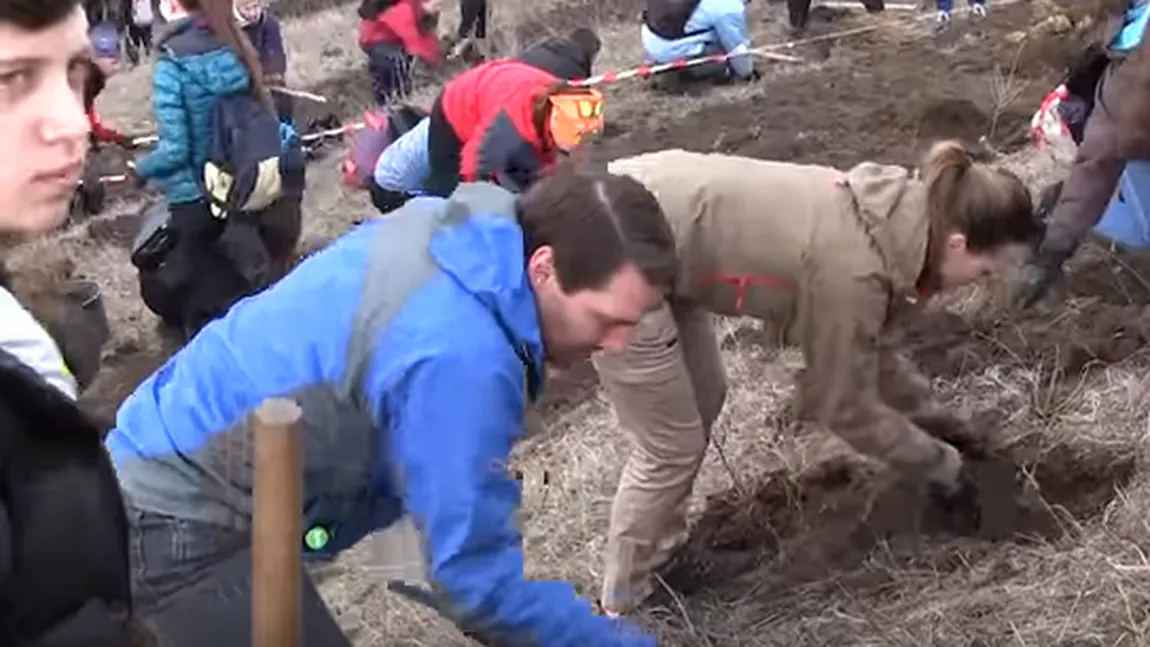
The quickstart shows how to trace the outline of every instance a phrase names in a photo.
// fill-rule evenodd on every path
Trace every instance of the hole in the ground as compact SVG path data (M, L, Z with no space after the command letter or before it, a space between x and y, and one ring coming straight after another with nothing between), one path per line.
M913 541L912 511L920 499L904 487L880 484L868 466L852 457L839 457L796 476L779 471L771 474L747 496L733 489L710 498L692 533L693 545L742 550L761 550L773 558L772 575L794 583L812 581L834 572L858 568L877 547ZM1099 514L1135 473L1134 452L1102 447L1081 448L1067 445L1045 448L1026 444L999 452L998 458L968 459L973 480L984 489L978 500L984 516L977 525L956 523L954 517L927 505L921 521L923 542L959 536L981 539L987 543L1057 538L1068 532L1067 513L1080 520ZM1034 489L1027 475L1033 475Z

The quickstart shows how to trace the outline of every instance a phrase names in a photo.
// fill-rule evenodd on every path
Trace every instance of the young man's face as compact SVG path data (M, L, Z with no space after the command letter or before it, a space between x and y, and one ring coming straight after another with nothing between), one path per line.
M632 263L624 265L600 289L587 289L566 293L559 284L550 247L542 246L528 260L528 273L536 298L547 361L557 366L566 367L587 358L595 351L621 352L630 340L643 314L661 299L661 295Z
M90 57L86 17L78 6L68 18L50 27L37 31L29 31L10 23L0 23L0 145L6 153L0 163L0 233L23 235L43 233L54 228L62 221L81 174L86 151L89 126L82 104L82 94Z

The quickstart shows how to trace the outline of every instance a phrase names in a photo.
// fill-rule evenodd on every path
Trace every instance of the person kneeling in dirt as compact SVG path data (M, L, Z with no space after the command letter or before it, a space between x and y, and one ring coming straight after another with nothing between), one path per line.
M431 172L429 153L430 119L423 118L384 148L377 159L369 188L373 203L381 213L387 213L397 208L413 197L427 193L425 181ZM590 29L577 29L568 37L552 37L534 44L516 56L515 60L549 73L560 79L568 80L590 77L592 63L600 47L598 37Z
M647 0L641 32L642 43L649 61L658 64L716 54L724 54L730 57L724 62L711 62L658 74L654 80L656 88L673 92L681 92L688 84L701 82L724 83L735 77L746 80L757 80L759 76L749 51L750 39L744 0Z
M6 288L0 286L0 644L9 647L127 647L133 644L128 552L127 520L113 468L101 443L101 428L78 408L74 399L78 388L57 344ZM20 163L6 163L0 172L0 235L22 239L45 235L64 221L72 191L80 175L89 129L77 76L88 65L91 53L84 13L78 0L8 0L0 4L0 64L7 73L0 81L3 109L0 113L0 138Z
M368 57L368 71L372 81L373 96L377 107L385 107L396 95L403 96L410 94L412 87L411 74L413 62L418 58L431 66L439 65L443 57L436 30L438 22L438 0L362 0L358 13L361 19L358 40L360 47Z
M429 117L427 154L430 171L424 183L427 193L439 196L448 196L459 182L492 181L514 192L523 192L554 166L561 156L577 148L585 138L601 129L603 96L595 89L569 86L565 80L527 63L512 59L497 59L477 66L450 80L434 103Z
M1075 106L1072 115L1064 115L1078 146L1076 157L1066 181L1047 191L1053 205L1047 220L1047 230L1034 263L1025 270L1019 297L1020 304L1028 308L1041 300L1062 277L1064 264L1077 250L1092 228L1100 222L1113 196L1128 162L1150 160L1150 129L1145 121L1150 109L1150 42L1146 37L1150 22L1150 4L1144 1L1114 0L1100 47L1089 48L1064 83L1070 92L1066 106Z
M83 102L90 126L90 153L86 158L83 182L76 195L77 204L84 215L93 215L102 212L106 196L105 188L100 179L101 166L95 158L104 144L114 144L126 149L134 148L133 138L104 123L96 109L96 100L105 88L108 79L119 71L121 63L121 50L120 35L112 22L105 21L94 25L89 31L92 53L84 83Z
M1041 235L1025 185L1011 173L975 164L960 143L936 144L926 161L921 182L903 167L865 162L843 173L831 168L677 150L662 151L611 162L608 170L637 179L656 195L676 235L680 274L664 303L645 317L629 348L622 354L598 353L592 358L621 424L632 433L637 445L624 469L612 509L602 595L603 607L614 613L630 612L651 596L654 573L685 593L713 578L728 578L748 568L755 555L696 550L687 543L686 503L726 395L726 380L710 315L751 316L779 325L780 340L801 346L807 367L799 379L798 418L825 426L860 452L885 462L915 484L925 484L945 506L969 501L959 452L944 440L966 438L965 424L932 403L930 387L883 339L891 323L934 293L987 278Z
M252 130L231 136L213 128L222 100L249 96L265 117L276 114L255 50L236 24L232 0L161 0L160 9L171 24L157 42L157 55L153 75L153 95L159 139L152 153L141 159L134 169L137 185L153 179L160 185L166 199L172 245L163 258L140 263L141 293L150 309L187 338L237 300L270 284L292 264L302 225L301 196L287 194L260 211L225 213L214 210L205 191L206 166L228 160L210 160L214 143L225 136L240 137ZM269 135L286 148L295 133L287 126L278 124L278 131ZM287 190L282 177L276 184Z
M571 80L584 79L591 76L594 62L601 48L601 41L594 31L588 28L577 28L569 35L548 37L529 46L513 58L550 73L560 79Z
M165 647L248 647L251 630L251 461L232 450L251 444L247 416L268 397L291 397L302 407L305 451L303 524L308 558L331 559L375 531L391 527L409 514L421 536L434 605L483 644L647 647L657 644L625 624L596 614L566 583L526 581L516 515L520 488L506 468L512 446L523 434L523 416L541 393L544 360L562 365L582 361L596 348L620 350L675 271L673 237L654 197L631 178L561 168L521 196L487 183L462 184L450 199L418 198L387 218L370 220L310 257L272 288L242 302L196 337L124 401L107 441L131 512L134 559L136 604ZM311 647L350 646L310 580L304 580L303 643ZM381 569L403 566L404 555L388 554Z

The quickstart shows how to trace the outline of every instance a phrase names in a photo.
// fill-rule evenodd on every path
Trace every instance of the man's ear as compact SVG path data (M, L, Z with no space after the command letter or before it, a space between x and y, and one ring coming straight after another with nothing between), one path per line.
M537 289L551 282L557 280L553 248L547 244L536 249L527 260L527 273L533 289Z

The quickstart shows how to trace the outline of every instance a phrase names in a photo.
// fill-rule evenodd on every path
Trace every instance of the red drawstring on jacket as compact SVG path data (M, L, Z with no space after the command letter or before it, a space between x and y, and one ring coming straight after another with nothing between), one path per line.
M744 303L747 289L753 285L782 290L788 290L792 288L791 283L771 276L747 274L730 274L722 272L715 272L699 278L700 283L721 283L733 286L736 292L736 298L735 307L736 311L740 311Z

